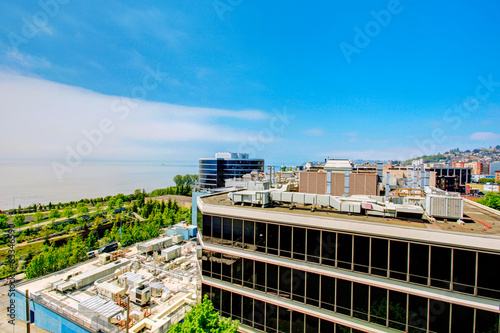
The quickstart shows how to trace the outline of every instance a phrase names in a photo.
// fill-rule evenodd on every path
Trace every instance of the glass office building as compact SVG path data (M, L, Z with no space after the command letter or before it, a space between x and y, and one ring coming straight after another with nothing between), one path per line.
M208 295L221 315L239 320L242 332L476 332L499 333L500 299L500 236L484 230L429 229L422 223L391 220L379 217L350 216L330 211L290 210L283 207L265 208L233 205L225 193L198 197L198 225L201 233L202 255L200 266L202 277L202 293Z
M199 159L199 181L200 189L211 189L225 187L225 179L241 178L244 175L256 171L260 173L264 171L264 159L249 159L248 154L242 153L217 153L215 158L203 158Z

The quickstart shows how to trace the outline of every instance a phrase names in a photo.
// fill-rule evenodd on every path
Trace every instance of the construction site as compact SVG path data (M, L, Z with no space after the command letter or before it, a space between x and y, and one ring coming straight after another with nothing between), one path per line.
M17 311L26 313L26 306L29 305L29 321L48 331L67 332L134 332L163 333L172 325L181 321L194 304L199 300L198 253L195 242L184 241L180 235L173 235L169 237L162 237L137 244L136 246L108 253L101 253L94 259L62 271L20 284L16 290Z

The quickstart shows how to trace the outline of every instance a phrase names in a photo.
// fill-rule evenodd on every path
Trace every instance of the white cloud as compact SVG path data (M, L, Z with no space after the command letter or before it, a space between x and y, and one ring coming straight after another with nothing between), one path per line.
M500 139L500 134L489 132L476 132L472 134L468 137L472 140L481 141L492 141Z
M10 63L16 64L26 68L46 68L50 67L50 63L47 59L33 56L21 53L17 50L11 49L5 52L5 60Z
M325 133L324 132L321 128L313 128L305 130L302 133L308 136L321 136Z
M263 111L253 110L240 111L182 106L162 103L141 101L105 95L79 88L35 78L0 72L0 142L0 154L7 159L31 158L60 159L66 156L68 149L88 148L83 141L92 141L84 134L93 133L94 140L87 158L92 159L142 159L163 158L169 153L179 159L190 159L193 151L204 145L224 142L228 145L244 141L251 142L258 134L247 129L250 122L265 120L269 117ZM109 122L111 130L101 136L96 134L103 122Z

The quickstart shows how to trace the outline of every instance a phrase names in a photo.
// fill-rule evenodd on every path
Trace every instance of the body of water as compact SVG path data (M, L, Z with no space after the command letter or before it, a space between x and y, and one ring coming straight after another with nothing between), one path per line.
M23 207L37 203L43 204L74 201L84 198L102 197L119 193L130 194L136 189L144 189L149 192L155 189L168 187L174 185L173 177L178 174L198 174L198 165L163 165L159 163L83 163L74 168L59 179L49 163L0 163L0 210L17 208L19 204Z

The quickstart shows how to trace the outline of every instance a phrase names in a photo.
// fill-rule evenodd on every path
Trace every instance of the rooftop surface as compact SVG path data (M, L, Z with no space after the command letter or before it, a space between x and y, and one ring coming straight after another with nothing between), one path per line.
M434 224L426 220L410 219L400 219L389 217L383 217L369 216L354 214L351 215L328 208L319 209L313 212L311 211L310 206L298 207L291 210L286 206L269 206L265 208L260 207L252 207L247 204L243 206L234 206L231 200L227 199L227 193L223 193L199 198L206 204L242 208L243 209L278 212L286 214L296 214L309 216L328 217L335 219L383 224L388 225L418 228L425 228L433 230L439 230L483 235L496 236L500 238L500 215L496 215L485 210L475 207L466 200L464 200L464 219L465 225L459 225L455 222L445 222L442 220L437 220Z

